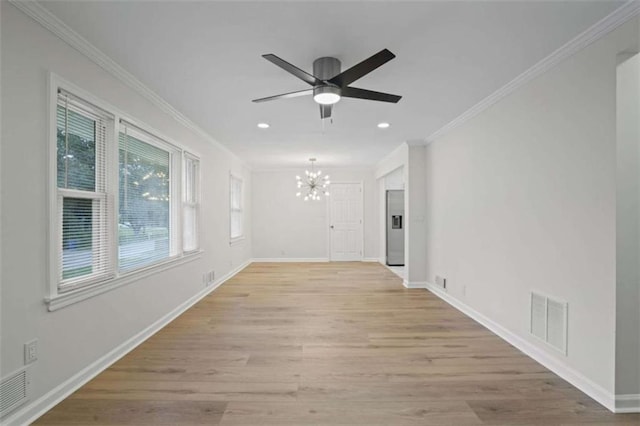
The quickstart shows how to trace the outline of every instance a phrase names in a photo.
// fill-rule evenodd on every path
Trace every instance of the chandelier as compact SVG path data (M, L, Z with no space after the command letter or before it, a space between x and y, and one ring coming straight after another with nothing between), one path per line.
M321 200L321 195L329 196L328 187L330 183L328 175L322 176L322 173L319 169L316 173L314 166L315 158L310 158L311 166L311 171L305 169L305 177L304 179L299 176L296 176L297 183L297 187L300 191L295 194L298 197L302 196L304 191L304 201L313 200Z

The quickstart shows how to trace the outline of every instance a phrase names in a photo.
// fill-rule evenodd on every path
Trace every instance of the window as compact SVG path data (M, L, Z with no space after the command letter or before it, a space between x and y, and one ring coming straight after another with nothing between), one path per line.
M124 119L116 109L108 106L75 88L69 92L52 75L52 90L57 91L52 119L52 130L55 141L51 151L51 188L52 192L51 213L51 294L49 302L63 299L66 295L71 302L57 302L62 306L92 295L91 291L74 292L86 288L109 288L134 272L184 257L184 253L198 252L199 195L199 160L151 132Z
M57 99L56 112L56 158L58 221L59 237L58 279L61 288L73 287L80 281L93 281L106 278L110 275L109 250L107 234L109 226L108 217L106 172L104 168L107 125L113 122L113 116L65 92L60 92Z
M185 153L184 160L184 189L183 212L183 251L190 252L198 249L199 245L198 236L199 212L199 160L191 154Z
M120 271L124 271L142 267L169 258L171 254L171 200L173 196L171 188L172 162L173 150L164 148L162 142L126 123L121 121L119 137L119 200L118 223L118 262Z
M242 238L243 234L243 184L242 180L230 174L230 236L231 240Z

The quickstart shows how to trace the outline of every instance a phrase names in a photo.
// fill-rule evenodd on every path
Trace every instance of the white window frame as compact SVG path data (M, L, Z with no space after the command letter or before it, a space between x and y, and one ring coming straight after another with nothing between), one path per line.
M189 253L197 251L200 249L200 238L199 234L200 230L200 216L201 194L201 169L199 156L195 155L190 152L184 151L182 164L184 168L183 179L183 211L185 207L193 208L195 212L195 248L191 250L185 250L184 241L182 241L182 248L184 253ZM187 161L193 161L195 164L194 175L190 177L194 180L192 184L195 186L194 195L195 200L189 200L187 190L187 181L189 178L188 174Z
M77 86L53 73L49 73L48 85L49 131L47 140L48 164L47 178L49 219L47 236L48 242L48 294L45 301L50 312L136 281L140 279L194 260L201 257L202 249L184 252L182 242L182 223L183 157L185 150L155 129L131 117L126 113ZM57 110L59 89L113 116L108 125L106 131L104 170L104 205L112 208L107 208L109 273L99 277L78 277L63 283L61 277L60 255L62 236L60 217L62 210L61 196L67 196L85 198L93 198L92 192L57 188ZM171 170L171 199L179 201L171 203L170 233L171 243L170 258L136 269L122 272L118 270L118 214L119 209L118 140L121 120L151 136L154 140L153 145L165 150L171 148L170 166ZM189 153L195 158L199 161L197 154Z
M243 179L239 176L235 174L230 172L229 175L229 240L231 244L241 241L245 239L245 221L244 208L245 204L244 195L244 183ZM235 210L234 211L232 204L232 200L234 180L240 182L240 208ZM241 234L233 237L231 233L232 229L232 225L233 217L234 212L239 212L241 217Z
M56 212L55 216L56 228L56 234L55 243L58 251L62 245L63 202L66 198L86 199L98 202L99 217L106 217L106 221L100 221L92 230L92 242L94 247L101 244L101 236L108 235L112 232L109 207L111 186L104 165L109 162L109 154L107 150L108 141L110 137L110 128L109 124L113 122L114 116L90 102L78 99L83 103L87 103L86 109L76 107L72 104L63 105L67 108L81 115L95 120L97 124L105 119L104 140L96 138L95 145L96 170L95 175L95 187L94 191L60 188L57 181L57 108L60 104L58 89L56 91L54 111L56 120L56 125L54 137L51 141L54 149L52 161L55 165L55 176L54 180L56 203ZM93 260L94 266L105 262L106 270L84 276L67 279L63 279L60 264L62 260L62 254L56 250L56 276L60 292L70 291L78 287L112 278L112 257L107 249L107 253L100 253L106 255L106 259L95 256ZM67 96L73 98L74 94L68 93ZM103 243L107 247L108 240Z

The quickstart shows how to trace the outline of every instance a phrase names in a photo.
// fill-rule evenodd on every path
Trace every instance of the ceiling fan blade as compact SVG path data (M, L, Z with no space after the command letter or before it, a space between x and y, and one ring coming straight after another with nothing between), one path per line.
M345 97L363 99L370 100L386 102L396 103L403 97L401 96L379 92L363 89L352 87L346 87L341 90L341 95Z
M313 86L321 83L321 81L314 76L291 64L285 61L277 56L273 54L266 54L262 57L288 72L292 74L300 79Z
M343 88L367 74L371 72L392 59L396 56L387 49L384 49L370 57L330 79L329 82Z
M321 104L319 105L320 109L321 119L330 118L331 116L332 108L332 104L327 104L325 105Z
M299 91L293 92L262 98L252 100L252 102L262 102L280 99L284 99L291 98L308 95L313 95L313 89L306 89Z

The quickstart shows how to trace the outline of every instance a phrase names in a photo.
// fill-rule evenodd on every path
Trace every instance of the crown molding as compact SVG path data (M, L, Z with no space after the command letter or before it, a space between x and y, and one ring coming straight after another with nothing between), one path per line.
M41 4L32 0L9 0L10 3L70 46L78 51L106 71L152 103L179 123L218 148L240 160L243 166L251 170L250 165L214 138L207 132L174 107L124 68L66 24Z
M316 168L329 173L338 173L342 172L355 173L373 173L375 170L375 166L356 166L352 167L348 166L329 166L317 165ZM250 171L253 173L289 173L300 172L300 170L309 168L309 164L300 163L302 164L299 166L289 166L255 167Z
M426 139L412 139L406 141L406 144L411 147L414 146L423 146L428 144Z
M632 0L627 2L543 59L496 91L432 134L427 138L428 144L432 142L476 116L532 80L548 71L563 61L609 33L629 20L640 14L640 0Z

